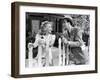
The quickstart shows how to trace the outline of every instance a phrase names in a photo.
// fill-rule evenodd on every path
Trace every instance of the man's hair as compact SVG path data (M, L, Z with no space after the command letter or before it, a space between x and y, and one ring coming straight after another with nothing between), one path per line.
M63 17L63 22L67 21L68 22L72 25L73 28L74 26L74 24L72 19L65 17L64 19Z

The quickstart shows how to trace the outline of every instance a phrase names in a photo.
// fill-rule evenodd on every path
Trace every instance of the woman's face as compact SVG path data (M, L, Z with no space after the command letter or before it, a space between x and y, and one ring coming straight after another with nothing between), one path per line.
M52 29L52 25L51 24L47 24L46 27L46 31L47 33L51 33Z

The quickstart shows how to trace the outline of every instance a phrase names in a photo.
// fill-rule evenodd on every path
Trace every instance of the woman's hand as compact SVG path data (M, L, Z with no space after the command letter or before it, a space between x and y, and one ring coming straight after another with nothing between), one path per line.
M38 39L38 45L44 45L45 44L45 40L44 39L40 39L39 41Z

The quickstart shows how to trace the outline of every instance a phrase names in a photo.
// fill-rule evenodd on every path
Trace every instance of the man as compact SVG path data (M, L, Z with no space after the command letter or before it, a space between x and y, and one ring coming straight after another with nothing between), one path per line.
M83 52L81 48L81 47L83 44L81 30L79 30L79 28L74 26L72 20L72 18L70 17L66 17L65 19L64 17L63 24L63 32L64 38L63 36L62 40L65 45L65 53L68 54L69 54L66 58L66 59L69 58L69 60L68 64L74 64L78 65L81 64L85 64L85 57Z

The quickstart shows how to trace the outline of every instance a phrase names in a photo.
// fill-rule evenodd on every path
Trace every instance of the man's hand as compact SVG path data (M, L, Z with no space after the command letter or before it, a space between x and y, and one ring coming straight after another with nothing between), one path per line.
M63 37L62 39L62 43L63 42L66 44L68 44L68 40L67 39Z

